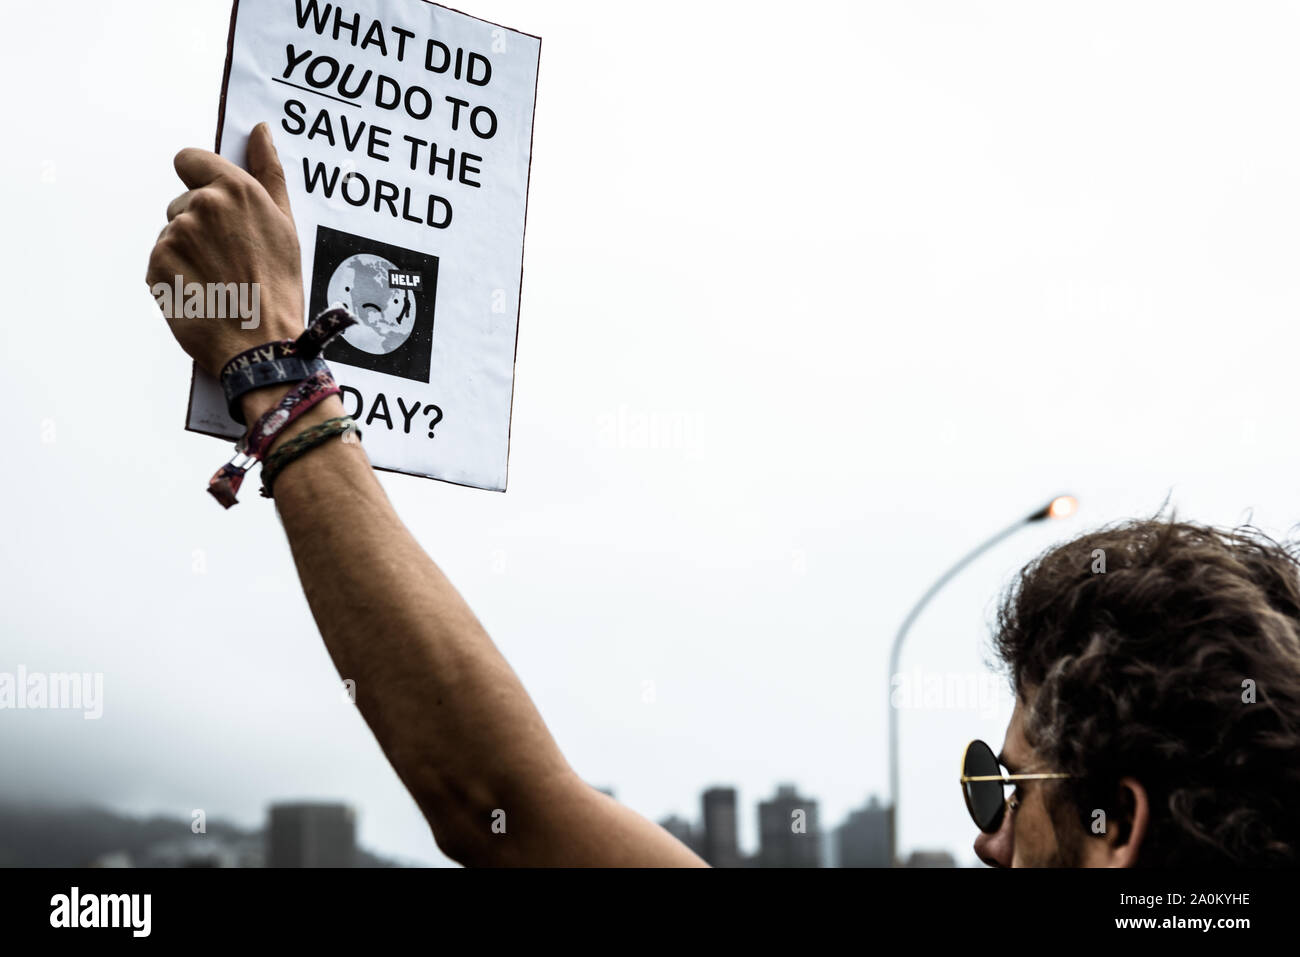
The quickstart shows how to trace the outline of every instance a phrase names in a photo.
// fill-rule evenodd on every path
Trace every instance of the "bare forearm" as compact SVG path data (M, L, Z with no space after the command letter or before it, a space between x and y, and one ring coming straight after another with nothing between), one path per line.
M511 795L520 789L542 790L546 781L572 775L524 688L463 599L400 521L375 477L361 445L334 440L287 467L275 484L276 501L307 598L328 650L342 676L355 682L356 703L393 765L429 819L441 847L459 857L482 857L477 835L490 836L493 810L518 802ZM304 424L343 413L340 403L333 399L307 417Z
M661 828L586 785L568 767L519 681L460 596L402 525L380 487L360 446L334 439L288 464L275 481L276 500L310 606L328 650L343 677L355 682L356 702L397 772L427 816L440 846L463 864L700 864L699 859ZM264 308L260 327L210 319L199 322L164 311L172 334L198 365L215 377L235 355L270 342L295 339L302 332L303 292L298 241L285 178L266 122L249 134L246 171L212 152L187 148L176 155L175 166L187 189L167 206L168 221L151 252L146 277L151 289L183 275L188 281L257 282ZM270 450L315 423L342 415L341 401L331 396L280 433ZM288 387L259 389L242 397L245 422L254 422L278 403Z

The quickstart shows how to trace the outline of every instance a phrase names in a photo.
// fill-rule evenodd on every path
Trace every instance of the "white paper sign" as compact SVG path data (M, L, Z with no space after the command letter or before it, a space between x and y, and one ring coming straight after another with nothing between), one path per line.
M337 301L350 306L361 322L329 345L324 354L343 392L344 409L359 422L374 466L502 492L506 481L525 220L540 39L422 0L348 0L344 5L308 0L236 0L217 139L220 154L242 166L250 131L261 121L269 122L285 173L300 241L308 318ZM228 416L219 383L196 369L186 428L234 440L243 429Z

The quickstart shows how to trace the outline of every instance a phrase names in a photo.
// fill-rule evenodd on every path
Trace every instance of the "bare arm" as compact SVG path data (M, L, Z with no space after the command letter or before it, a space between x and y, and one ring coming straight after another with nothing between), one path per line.
M276 501L306 596L328 651L343 677L356 682L356 703L393 766L422 809L443 852L464 864L690 866L703 862L667 832L584 783L567 764L526 691L464 600L405 528L383 492L360 445L332 440L287 466L275 485ZM150 261L149 282L164 281L179 273L188 281L261 281L265 321L257 331L211 320L169 320L180 343L201 364L213 372L238 350L272 339L293 336L301 329L302 297L296 240L280 167L264 125L255 130L249 146L250 175L212 154L184 150L176 164L190 191L169 206L169 222ZM304 416L283 438L344 412L333 397ZM247 422L275 404L283 391L267 389L244 397Z

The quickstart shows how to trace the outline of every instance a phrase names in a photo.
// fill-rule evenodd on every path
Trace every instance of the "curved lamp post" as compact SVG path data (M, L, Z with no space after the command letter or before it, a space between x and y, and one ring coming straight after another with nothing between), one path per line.
M889 789L891 805L891 857L897 853L897 842L899 806L898 755L898 709L891 704L893 676L897 674L902 645L912 625L934 596L963 569L984 553L1026 525L1045 520L1066 518L1078 511L1078 502L1073 496L1063 495L1053 499L1040 509L1014 523L996 534L965 555L934 582L911 609L894 638L889 661L890 694L886 696L889 703Z

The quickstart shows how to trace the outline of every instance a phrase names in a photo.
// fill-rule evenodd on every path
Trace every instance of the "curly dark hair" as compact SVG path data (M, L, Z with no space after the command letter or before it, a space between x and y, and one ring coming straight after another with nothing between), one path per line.
M1128 522L1096 531L1048 551L1025 568L1002 600L995 643L1018 697L1026 703L1027 740L1055 768L1077 776L1054 787L1050 805L1074 814L1086 826L1093 809L1103 809L1111 821L1124 817L1115 806L1119 779L1132 775L1147 789L1151 819L1137 859L1140 866L1275 866L1300 864L1300 565L1295 546L1281 545L1251 527L1226 530L1160 518Z

